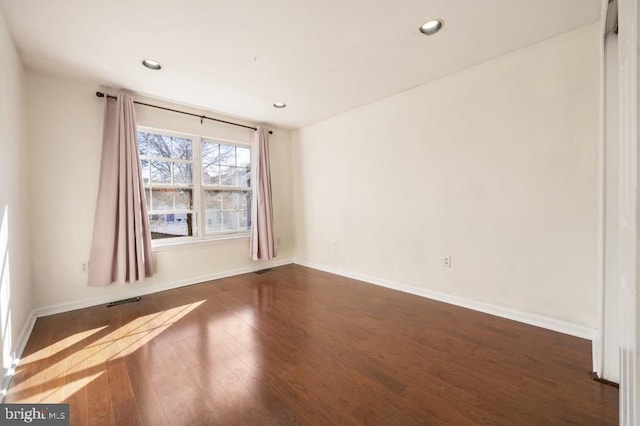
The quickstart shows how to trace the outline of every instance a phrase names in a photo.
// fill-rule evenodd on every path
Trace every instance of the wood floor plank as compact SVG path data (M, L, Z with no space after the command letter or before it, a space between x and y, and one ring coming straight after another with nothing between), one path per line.
M159 426L168 425L169 423L159 398L147 372L147 368L146 357L139 356L134 353L125 360L135 400L144 424L150 424Z
M88 368L86 361L86 349L71 349L66 358L64 385L68 390L66 399L64 402L69 404L69 419L70 425L88 425L88 414L86 388L87 380L90 380L85 373ZM82 320L81 315L75 315L71 322L70 327L82 334Z
M412 425L417 424L576 425L615 425L618 421L618 389L590 380L591 342L565 335L295 265L287 265L262 274L246 274L145 296L140 302L111 307L99 306L38 319L4 402L69 402L72 425L299 425L331 424Z

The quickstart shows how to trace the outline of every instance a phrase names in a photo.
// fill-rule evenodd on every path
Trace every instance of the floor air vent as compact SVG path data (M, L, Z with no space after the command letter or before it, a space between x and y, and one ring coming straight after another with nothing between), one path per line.
M120 305L128 303L139 302L141 299L141 297L134 297L132 298L124 299L116 301L111 302L107 304L107 307L111 307Z
M272 270L271 268L266 268L268 269L264 269L256 271L254 272L257 274L262 274L268 272Z

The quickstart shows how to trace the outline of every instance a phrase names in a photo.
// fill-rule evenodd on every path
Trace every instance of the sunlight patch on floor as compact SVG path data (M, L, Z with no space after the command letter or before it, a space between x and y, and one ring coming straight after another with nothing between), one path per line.
M24 357L18 370L17 380L11 388L10 393L13 397L10 402L37 402L58 403L66 400L78 391L82 391L88 384L106 372L106 363L121 359L133 353L159 335L206 301L202 300L197 302L138 317L101 337L96 338L100 333L104 333L109 329L108 325L76 333ZM43 365L49 366L42 370Z

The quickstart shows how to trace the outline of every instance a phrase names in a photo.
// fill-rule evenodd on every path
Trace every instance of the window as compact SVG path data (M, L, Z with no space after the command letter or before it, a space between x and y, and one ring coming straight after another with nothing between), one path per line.
M204 192L204 199L206 223L205 232L210 233L225 231L248 230L250 221L249 215L251 195L250 166L250 148L219 143L215 141L203 140L202 145L202 184Z
M250 228L251 190L251 151L249 145L139 127L137 137L146 202L149 216L152 240L188 241L211 238L229 234L247 234Z

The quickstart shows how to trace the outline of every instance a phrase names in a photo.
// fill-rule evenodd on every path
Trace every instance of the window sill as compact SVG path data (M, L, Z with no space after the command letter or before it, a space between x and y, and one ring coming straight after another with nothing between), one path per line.
M244 239L249 239L250 235L249 233L240 233L236 234L229 234L186 241L162 241L152 242L152 252L156 252L167 251L175 249L196 247L203 246L222 244Z

